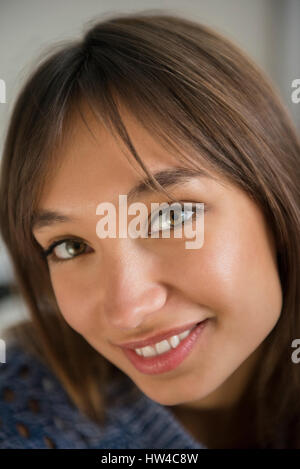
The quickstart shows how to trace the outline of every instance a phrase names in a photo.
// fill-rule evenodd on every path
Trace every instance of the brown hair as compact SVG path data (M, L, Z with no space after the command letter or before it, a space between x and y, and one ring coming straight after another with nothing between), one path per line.
M291 341L300 335L300 253L299 226L300 176L299 171L300 143L290 119L276 92L256 65L241 51L226 39L210 29L192 21L164 13L156 14L145 13L120 15L95 22L85 33L83 39L61 44L40 62L26 82L14 106L6 138L2 163L0 194L1 203L0 216L1 233L11 257L18 287L29 308L32 319L11 331L48 362L78 408L95 421L104 423L106 400L104 385L121 371L103 357L66 323L59 310L52 287L47 264L32 233L32 223L42 190L54 167L55 151L67 129L68 119L78 107L81 100L89 104L103 125L122 140L147 175L151 177L134 147L119 113L118 100L127 106L146 129L179 158L190 161L193 165L204 164L245 191L260 207L272 231L276 243L278 267L283 295L283 305L279 321L265 340L266 352L256 371L252 387L246 389L251 400L257 442L260 448L300 448L300 427L299 370L291 359Z

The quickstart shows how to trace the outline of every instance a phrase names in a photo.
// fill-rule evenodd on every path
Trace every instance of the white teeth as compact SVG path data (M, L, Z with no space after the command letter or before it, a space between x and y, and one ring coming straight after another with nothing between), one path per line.
M169 339L171 344L172 348L176 348L176 347L180 342L180 340L178 336L176 335L173 336Z
M147 346L140 349L144 357L156 356L155 355L157 354L155 350L152 346Z
M170 344L169 344L168 340L163 340L155 345L156 350L158 354L160 354L170 350L171 348Z
M187 337L190 331L191 330L189 330L184 332L180 334L179 333L179 337L181 340Z
M190 329L177 335L172 336L170 339L166 339L158 343L153 346L147 346L139 349L135 349L136 353L141 356L148 357L150 357L162 354L168 351L177 347L181 341L187 337L191 331L193 329Z

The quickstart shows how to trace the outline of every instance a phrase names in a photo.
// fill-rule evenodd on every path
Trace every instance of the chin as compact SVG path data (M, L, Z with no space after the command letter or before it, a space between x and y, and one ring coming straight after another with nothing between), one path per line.
M195 390L193 393L187 392L187 390L183 388L181 392L179 391L178 386L174 393L170 393L170 383L166 382L167 383L155 384L149 385L149 387L141 386L136 382L136 384L143 393L148 397L154 401L162 405L166 406L170 406L187 404L190 402L198 401L205 398L209 393L209 391L205 391L199 392L195 395Z

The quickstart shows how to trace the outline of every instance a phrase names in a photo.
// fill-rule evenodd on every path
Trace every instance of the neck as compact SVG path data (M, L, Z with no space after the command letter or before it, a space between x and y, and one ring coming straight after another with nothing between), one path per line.
M183 426L195 439L210 449L243 448L255 448L255 431L253 425L252 407L248 404L246 398L238 403L235 407L218 409L207 409L195 411L193 408L185 408L178 406L170 407L173 413Z
M253 354L251 354L248 358L218 389L203 399L169 407L171 411L188 431L199 441L204 444L209 448L240 448L255 447L254 440L255 436L253 407L250 401L252 397L251 390L251 386L256 378L255 372L259 361L263 352L263 343Z

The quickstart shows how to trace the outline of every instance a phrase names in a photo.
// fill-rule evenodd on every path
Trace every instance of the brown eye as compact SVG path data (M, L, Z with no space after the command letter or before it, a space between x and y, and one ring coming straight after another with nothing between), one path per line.
M168 209L159 211L158 215L154 216L150 224L149 232L153 233L158 231L162 231L169 228L173 229L179 226L188 221L192 217L195 212L195 207L190 210L185 209L183 205L181 207L169 210Z
M84 243L82 242L77 241L67 240L56 246L54 250L56 256L60 258L69 258L68 255L72 257L73 257L79 254L84 251Z
M85 242L78 240L69 238L71 239L65 239L59 240L53 243L48 249L49 250L44 251L44 256L46 257L50 256L50 260L54 262L61 262L71 260L86 252L86 249L89 248Z
M172 223L180 223L184 218L184 212L182 211L178 212L180 213L175 213L174 209L173 211L172 209L170 212L170 219Z

